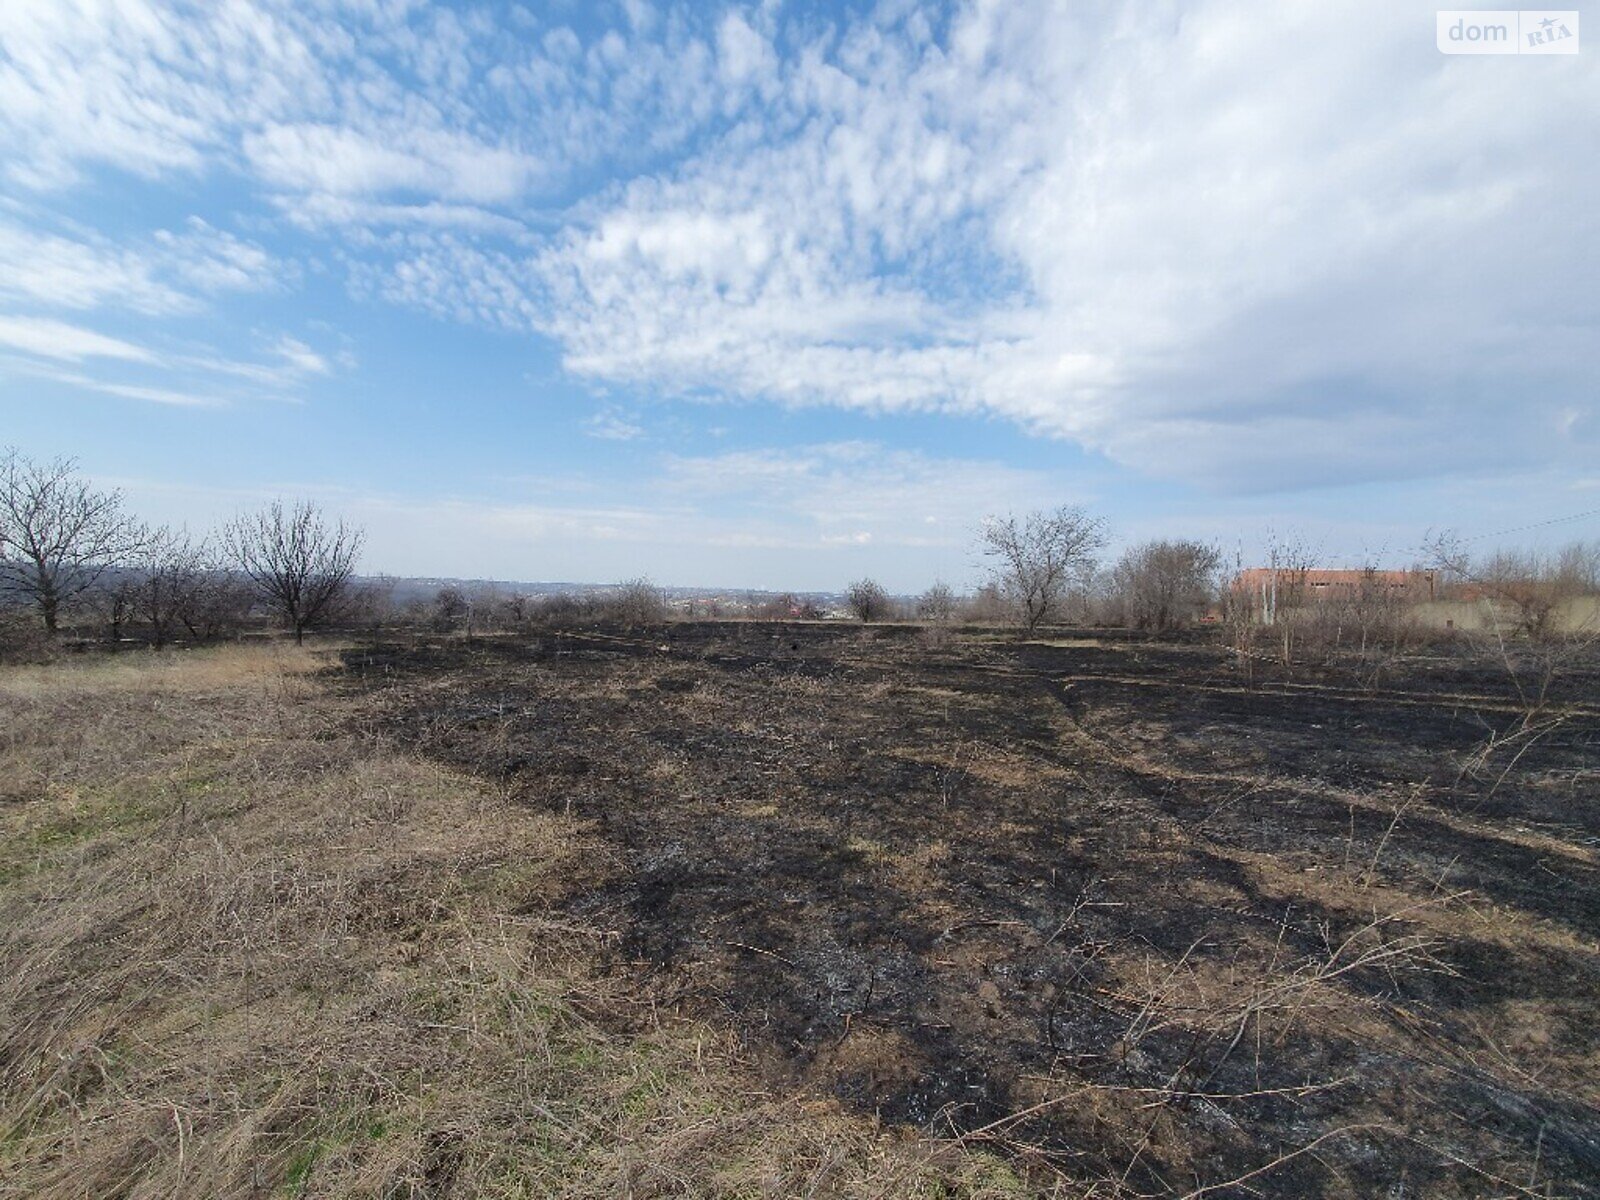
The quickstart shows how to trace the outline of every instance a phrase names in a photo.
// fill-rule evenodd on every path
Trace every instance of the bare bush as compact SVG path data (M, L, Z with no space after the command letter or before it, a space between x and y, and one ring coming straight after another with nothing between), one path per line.
M726 605L721 596L691 597L686 603L686 615L692 619L720 619L726 614Z
M0 663L38 661L48 659L56 653L57 648L53 640L42 629L35 618L24 608L15 604L0 604Z
M1105 545L1103 522L1080 507L1065 506L1049 512L1034 512L1021 519L1014 516L989 519L980 536L980 549L993 560L994 584L1007 599L1017 620L1030 632L1061 613L1065 601L1074 584L1083 587L1094 570L1096 553Z
M342 520L329 525L315 504L304 500L289 508L277 500L260 511L235 518L223 532L227 553L251 582L260 600L293 631L297 643L302 642L305 631L323 626L337 616L348 588L364 538L360 530L346 526Z
M1271 535L1268 545L1268 572L1261 596L1262 623L1273 629L1281 666L1288 670L1292 665L1296 644L1312 618L1306 607L1309 575L1317 562L1317 553L1295 536Z
M976 623L995 624L1010 620L1012 615L1011 608L997 583L989 582L980 586L961 608L963 619Z
M1140 628L1164 631L1190 623L1204 612L1215 594L1221 555L1217 547L1193 540L1150 541L1125 552L1110 575L1111 597L1126 623Z
M928 588L916 602L916 614L919 620L938 623L944 623L953 619L957 606L957 598L951 587L939 580Z
M1242 549L1236 549L1232 565L1232 579L1221 591L1221 615L1228 646L1234 654L1236 666L1248 685L1254 681L1256 656L1255 649L1258 627L1254 598L1240 583L1244 570Z
M892 614L892 602L886 590L874 580L866 577L851 584L846 593L846 603L851 612L865 624L886 619Z
M1402 648L1414 632L1410 599L1406 592L1391 585L1382 573L1370 564L1363 569L1361 585L1336 608L1343 627L1352 631L1357 653L1364 656L1375 650Z
M1465 779L1492 780L1486 798L1492 798L1529 749L1568 722L1572 712L1552 703L1552 693L1561 678L1590 670L1593 647L1600 642L1594 607L1585 615L1575 603L1600 591L1600 545L1575 543L1555 553L1500 551L1476 560L1457 537L1447 534L1430 539L1429 552L1457 597L1480 600L1488 624L1484 631L1457 635L1457 648L1503 670L1521 709L1519 721L1506 728L1488 727L1486 739L1463 760L1457 783Z
M177 615L189 638L196 642L209 642L238 633L248 620L253 603L253 589L249 579L225 567L213 548L208 550L204 569L181 597Z
M214 585L215 577L222 572L208 545L194 542L187 534L162 528L154 534L138 566L138 578L134 588L134 605L136 613L148 630L154 646L163 646L175 636L187 613L193 614L207 602L202 594Z
M1553 574L1563 587L1575 594L1584 595L1593 595L1600 591L1600 541L1576 541L1564 546L1554 554L1552 562Z
M788 619L798 603L797 597L790 593L782 593L773 596L759 597L752 595L750 605L750 614L758 620L777 621Z
M96 490L78 475L74 461L60 458L46 463L31 461L10 450L0 457L0 590L19 598L35 610L47 632L57 632L62 608L95 586L106 573L128 562L144 545L148 536L142 526L125 512L120 492Z
M139 573L135 570L119 569L106 572L93 588L84 593L83 601L104 627L106 638L112 649L116 649L125 637L127 629L135 619L135 599L140 579Z
M598 598L599 615L605 619L629 625L659 624L667 619L668 611L665 595L648 578L640 577L625 582Z
M554 626L575 625L593 616L593 606L588 597L569 592L541 595L532 600L529 607L530 620L539 624Z
M533 606L533 598L525 593L516 592L506 595L500 599L499 605L502 618L509 627L514 628L521 626L527 621Z
M248 582L222 565L211 542L194 540L188 533L161 527L149 534L146 544L127 566L107 571L85 598L103 623L113 647L127 636L142 635L157 649L186 636L194 642L205 642L238 630L248 616L251 600Z
M1359 582L1332 596L1307 605L1294 614L1292 627L1306 656L1319 657L1326 664L1354 670L1360 682L1371 689L1379 686L1383 677L1421 636L1414 612L1414 597L1407 582L1397 582L1394 574L1370 564L1361 570ZM1279 613L1280 622L1291 619L1287 613Z
M781 593L776 595L758 598L752 597L750 608L751 615L760 620L774 621L795 620L817 620L823 616L822 610L813 599L792 593ZM719 615L714 602L705 605L706 616Z
M659 624L669 619L670 611L665 594L646 578L638 578L601 591L570 591L519 597L515 610L523 614L522 619L532 624L557 627L578 625L593 622L606 622L634 625Z
M1507 613L1514 632L1530 639L1544 639L1561 635L1561 613L1574 600L1600 592L1600 544L1573 543L1555 553L1503 550L1476 559L1457 536L1443 533L1429 540L1427 553L1459 593L1484 600L1491 609ZM1499 623L1499 612L1490 612L1491 623Z
M436 632L448 632L470 624L471 602L466 593L457 585L446 585L437 591L432 601L430 611L430 626Z

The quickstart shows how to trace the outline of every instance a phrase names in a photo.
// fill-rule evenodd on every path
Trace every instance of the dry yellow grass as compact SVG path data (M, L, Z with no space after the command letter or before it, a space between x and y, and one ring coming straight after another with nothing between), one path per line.
M723 1031L641 1010L593 965L607 931L576 927L556 915L555 902L611 869L580 823L515 805L477 781L408 756L366 725L360 707L318 678L325 655L263 645L189 654L131 654L0 673L0 1197L463 1196L1002 1196L1027 1192L1007 1167L989 1156L887 1134L831 1105L767 1091Z
M295 678L313 673L326 665L327 647L319 650L277 641L235 644L184 652L140 650L114 654L86 654L41 665L0 666L0 696L29 700L113 692L164 693L197 693L254 686L283 686Z

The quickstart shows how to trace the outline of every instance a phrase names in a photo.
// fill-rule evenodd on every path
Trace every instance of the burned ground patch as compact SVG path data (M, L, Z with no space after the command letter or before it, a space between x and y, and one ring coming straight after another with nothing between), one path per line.
M701 624L355 651L347 669L388 729L427 753L490 777L519 801L587 819L613 859L601 883L564 899L565 916L615 932L613 970L631 975L657 1006L726 1017L775 1075L832 1093L890 1120L1009 1149L1039 1171L1166 1196L1244 1176L1259 1194L1600 1195L1600 1070L1591 1017L1600 996L1600 764L1596 672L1566 677L1548 730L1492 749L1525 715L1509 682L1479 662L1442 655L1406 665L1375 691L1328 673L1258 674L1247 686L1220 647L1081 638L1048 645L888 628Z

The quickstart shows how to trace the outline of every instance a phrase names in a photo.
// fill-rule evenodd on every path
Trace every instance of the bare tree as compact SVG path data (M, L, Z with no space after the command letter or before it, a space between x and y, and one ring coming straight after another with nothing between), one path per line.
M1553 684L1586 656L1589 647L1600 640L1600 630L1592 612L1586 617L1571 604L1581 597L1594 595L1600 583L1600 547L1576 543L1555 554L1502 551L1475 560L1456 536L1446 533L1429 539L1430 556L1457 589L1468 588L1485 602L1488 629L1484 652L1504 666L1524 705L1527 725L1542 712ZM1511 619L1502 623L1503 612Z
M144 544L147 536L140 524L125 512L119 491L97 491L78 475L75 461L60 458L47 463L34 462L9 449L0 460L0 587L34 607L48 632L56 633L62 607L93 587L107 571L127 562Z
M1214 546L1191 540L1149 542L1126 551L1113 571L1111 585L1129 623L1161 632L1184 624L1202 612L1215 594L1217 573L1222 560L1220 551Z
M1572 594L1593 595L1600 591L1600 541L1577 541L1564 546L1555 554L1552 564L1554 574Z
M346 526L342 520L328 524L315 504L304 500L288 508L279 500L257 512L238 516L224 530L224 543L229 557L250 580L259 598L293 631L298 644L307 630L319 627L335 615L349 585L364 537L360 530Z
M1093 572L1096 554L1105 544L1103 522L1080 507L1064 506L1052 511L1036 511L1020 519L1010 516L988 520L979 538L982 551L993 560L994 580L1010 602L1018 619L1030 632L1058 613L1073 584L1085 581Z
M191 639L197 642L207 642L238 631L248 618L253 602L254 587L249 579L220 562L214 546L206 545L202 573L180 595L178 618Z
M154 646L161 647L172 639L187 612L194 612L203 602L200 594L209 587L218 568L207 545L193 541L186 533L163 528L154 533L137 564L137 577L133 590L134 610L148 628Z
M452 584L448 584L438 590L432 602L430 624L436 632L449 632L463 625L470 636L473 605L472 600L462 588Z
M1229 646L1234 652L1236 665L1248 684L1254 682L1256 657L1257 615L1253 594L1242 584L1245 569L1242 547L1236 547L1231 566L1231 577L1221 589L1222 620Z
M851 612L864 623L885 619L892 611L892 603L886 590L874 580L867 578L852 583L846 591L846 602Z
M1516 632L1536 641L1556 636L1562 612L1574 598L1594 594L1600 584L1600 546L1576 542L1553 555L1529 551L1500 551L1476 560L1456 535L1446 533L1431 538L1427 547L1431 560L1459 586L1465 584L1492 604L1509 610Z
M1341 622L1348 622L1357 635L1355 652L1364 659L1372 650L1382 659L1386 650L1398 650L1411 629L1409 610L1414 599L1406 587L1394 584L1374 563L1363 565L1360 583L1338 608L1336 615ZM1426 571L1414 567L1408 574L1424 578Z
M1307 600L1309 574L1318 562L1318 554L1294 533L1282 534L1270 531L1267 538L1267 569L1261 573L1260 616L1263 625L1272 626L1282 623L1284 617L1302 608Z
M516 592L506 595L502 601L502 607L507 623L514 628L519 627L524 624L528 617L532 600L526 593Z
M917 602L916 611L918 618L922 620L942 623L950 621L955 613L957 601L953 590L942 581L937 581L924 592Z
M104 622L108 642L113 650L120 647L126 628L136 618L136 602L140 579L139 572L132 570L118 569L107 571L92 589L88 590L84 597L91 608Z
M1261 611L1263 625L1274 627L1282 667L1292 667L1296 641L1309 617L1307 610L1310 574L1317 564L1319 554L1295 535L1271 533L1268 537L1267 555L1268 565L1262 584Z

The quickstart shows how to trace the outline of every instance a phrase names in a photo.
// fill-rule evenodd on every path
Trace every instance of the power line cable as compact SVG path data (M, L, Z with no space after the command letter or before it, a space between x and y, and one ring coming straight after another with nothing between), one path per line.
M1600 516L1600 508L1579 513L1501 530L1460 539L1464 541L1476 541L1558 524L1579 520L1589 517Z

